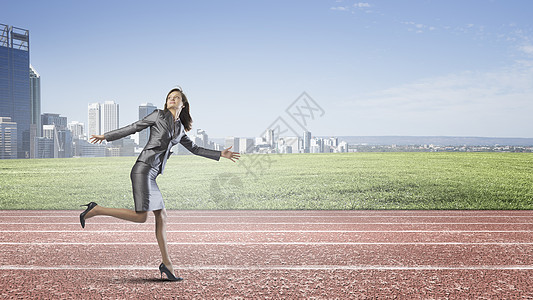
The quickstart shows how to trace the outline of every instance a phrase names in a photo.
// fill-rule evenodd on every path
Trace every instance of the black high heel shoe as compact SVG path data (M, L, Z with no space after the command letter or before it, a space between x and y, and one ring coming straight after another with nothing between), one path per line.
M80 215L80 222L83 229L85 226L85 215L97 205L97 203L93 202L91 202L85 205L81 205L83 208L83 206L87 206L87 207L84 212L83 211Z
M167 279L170 281L182 281L183 279L184 278L174 276L170 270L163 264L165 263L161 263L159 267L159 268L161 275L161 279L163 280L162 274L164 273L167 275Z

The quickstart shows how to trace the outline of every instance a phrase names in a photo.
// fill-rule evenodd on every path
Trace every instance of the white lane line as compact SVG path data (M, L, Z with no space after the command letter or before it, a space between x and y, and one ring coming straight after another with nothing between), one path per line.
M369 213L384 214L397 214L401 213L412 214L416 214L425 213L429 214L442 213L465 214L482 213L527 213L529 209L357 209L353 210L345 209L308 209L304 210L298 209L215 209L167 209L167 212L185 214L269 214L273 213L284 214L301 213L314 214L312 213L319 214L327 213L334 214L354 214L358 213L365 214ZM0 213L38 213L42 212L59 213L77 211L86 207L74 206L74 209L0 209Z
M454 266L424 265L410 266L378 265L275 265L271 266L267 265L254 265L250 266L232 265L186 265L182 266L174 266L174 270L242 270L246 271L265 270L295 270L299 271L312 270L418 270L509 270L533 270L533 265L462 265ZM48 266L20 265L1 265L0 270L112 270L158 270L154 267L140 266L80 266L70 265Z
M399 222L352 222L348 223L322 222L167 222L167 225L310 225L314 224L321 225L407 225L411 226L422 225L533 225L533 223L525 222L473 222L468 223L450 222L409 222L405 223ZM50 225L54 224L61 225L76 225L80 226L80 222L0 222L0 225L19 225L23 224L32 225ZM96 222L91 225L123 225L140 226L152 225L156 224L152 222L138 223L123 221L118 221L116 222Z
M168 242L169 245L533 245L533 242ZM38 246L42 246L49 245L53 246L62 245L139 245L157 245L157 242L0 242L0 245L15 245Z
M533 233L533 230L455 230L167 230L166 233ZM78 234L83 233L153 233L153 230L85 230L79 229L81 230L0 230L0 233L74 233Z
M434 209L359 209L354 210L340 209L311 209L307 210L291 209L227 209L229 210L221 209L167 209L168 212L176 212L193 214L194 213L214 214L237 213L292 213L296 212L315 213L390 213L435 213L435 211L441 212L460 213L495 213L502 212L515 213L529 211L526 209L441 209L438 210ZM31 212L37 212L46 211L59 213L67 211L74 211L78 210L78 206L73 209L0 209L0 212Z
M220 216L216 215L167 215L168 218L533 218L533 214L529 215L348 215L344 216L326 215L260 215L262 216L254 215L224 215ZM70 217L78 217L78 215L71 215L1 215L0 218L28 218L26 217L35 218L47 218Z

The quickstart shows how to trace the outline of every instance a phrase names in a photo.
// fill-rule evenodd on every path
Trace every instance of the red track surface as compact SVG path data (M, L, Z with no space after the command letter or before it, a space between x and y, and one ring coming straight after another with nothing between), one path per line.
M186 280L179 282L160 281L157 267L160 262L160 253L155 239L153 217L143 224L134 224L108 217L98 217L87 220L86 229L80 228L78 215L82 211L0 211L0 298L340 298L427 298L431 299L464 298L506 299L533 298L533 211L168 211L168 240L175 271Z

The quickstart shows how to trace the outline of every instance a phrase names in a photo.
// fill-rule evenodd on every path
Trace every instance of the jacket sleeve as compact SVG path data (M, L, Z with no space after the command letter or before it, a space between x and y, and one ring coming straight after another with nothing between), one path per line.
M104 138L108 141L113 141L143 130L144 129L155 124L159 114L158 109L153 112L142 119L138 121L124 127L104 133Z
M200 147L193 142L185 133L181 138L180 142L184 147L192 153L196 155L202 156L208 158L219 161L221 155L221 151L208 149L201 147Z

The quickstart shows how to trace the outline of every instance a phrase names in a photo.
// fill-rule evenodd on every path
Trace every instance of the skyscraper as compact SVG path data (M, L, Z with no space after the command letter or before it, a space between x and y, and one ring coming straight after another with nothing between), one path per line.
M234 152L239 152L239 139L240 138L231 136L232 137L226 137L225 140L225 148L233 147L230 150Z
M41 115L41 122L43 126L46 125L56 125L58 131L59 130L63 130L67 129L67 117L63 117L59 114L49 113L45 113Z
M34 67L30 65L30 72L29 70L30 78L30 95L31 103L30 101L31 113L31 124L35 124L37 129L36 136L41 136L42 129L41 126L41 97L40 80L40 76L34 68Z
M303 138L303 153L310 153L311 137L311 132L307 131L304 131Z
M56 125L52 124L43 124L42 136L37 140L35 154L36 152L36 158L59 158L58 147L59 143L57 140L58 135L57 134L57 129Z
M100 134L114 130L119 128L119 105L112 101L106 101L100 106L101 118L101 129Z
M41 117L41 105L40 82L40 76L30 63L30 104L31 113L30 136L30 158L35 158L35 149L36 138L41 137L42 130Z
M322 138L314 137L315 138L311 139L310 148L310 153L324 153L324 141Z
M278 148L280 148L281 153L299 153L300 142L300 138L296 136L287 136L279 139L282 145L278 145Z
M85 136L84 131L84 124L77 121L72 121L67 124L68 129L72 132L72 135L73 139L84 139Z
M53 139L53 155L49 158L65 158L72 157L72 133L67 128L67 117L62 117L58 114L46 113L41 115L41 120L43 127L43 137L49 139ZM40 152L43 146L37 145L36 151L43 159L42 153L38 153ZM42 139L39 141L42 142Z
M30 135L31 113L30 86L29 42L29 31L21 28L0 24L0 117L7 117L11 118L11 122L15 122L17 127L17 158L30 158Z
M264 136L266 143L270 145L272 147L274 147L275 141L275 137L274 130L272 129L267 129Z
M157 109L158 108L151 103L144 103L139 106L139 119L141 119L153 112L153 111ZM150 135L150 129L149 127L139 132L139 146L143 148L146 144Z
M198 142L196 142L197 145L205 148L209 148L208 147L209 142L208 135L205 131L206 130L198 129L197 130L196 137L198 138Z
M0 159L17 159L17 125L15 122L11 122L11 117L0 117Z
M253 153L254 143L253 139L249 138L240 138L239 141L239 152L244 154L247 153ZM236 152L238 151L233 151Z
M90 138L92 134L93 135L100 135L101 133L101 123L100 104L98 103L90 103L88 106L88 133L87 138Z

